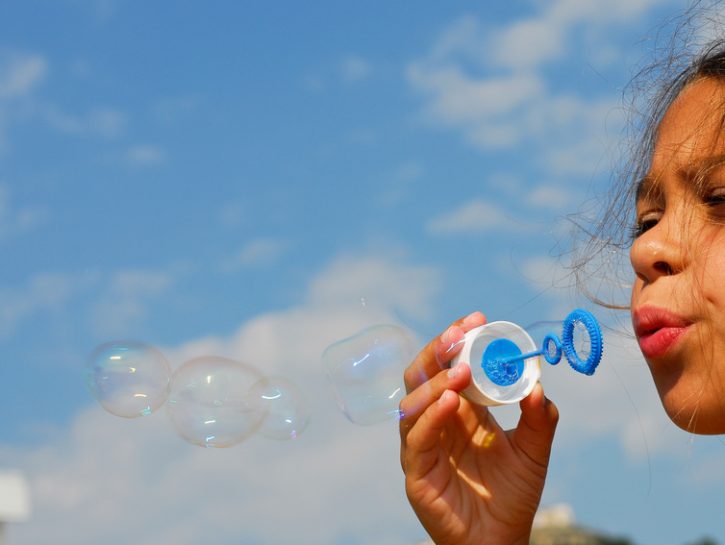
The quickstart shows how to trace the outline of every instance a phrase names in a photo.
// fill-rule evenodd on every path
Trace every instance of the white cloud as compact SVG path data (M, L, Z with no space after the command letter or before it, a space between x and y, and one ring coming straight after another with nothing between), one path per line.
M288 247L287 241L273 238L259 238L247 242L244 246L237 254L230 257L222 263L222 270L226 272L233 272L243 268L258 267L269 265L277 261Z
M45 207L37 205L16 207L11 199L10 187L6 184L0 183L0 242L21 235L37 228L43 224L47 219L48 213Z
M499 206L490 203L479 199L471 201L462 205L456 209L431 219L426 226L429 232L438 235L467 234L478 234L496 230L517 228L517 226Z
M609 150L612 146L612 136L618 137L623 124L618 95L583 97L573 91L558 89L558 83L547 69L552 62L568 62L567 56L577 55L580 48L566 41L583 39L573 31L579 27L598 30L589 33L587 50L599 52L608 47L607 25L618 25L648 8L652 2L639 2L634 7L618 3L611 6L589 1L578 4L561 0L541 5L541 10L535 17L517 20L498 28L486 28L476 17L468 16L451 23L431 46L427 55L410 63L406 69L406 77L411 87L423 96L422 116L429 124L459 131L468 144L484 151L519 148L551 175L593 175L600 166L608 168ZM581 65L583 61L572 59L571 65Z
M407 202L416 181L423 177L425 173L425 168L419 161L408 161L398 165L382 176L389 181L379 198L380 202L385 206L390 206Z
M72 323L105 337L126 337L140 332L148 312L150 302L162 296L171 289L181 269L177 266L165 270L122 269L111 273L104 273L94 270L72 273L48 272L36 273L19 285L0 286L0 300L4 301L0 308L0 340L11 337L21 326L32 323L39 317L48 317L55 322L67 321L71 303L77 307L73 314Z
M0 52L0 101L25 96L33 90L44 78L48 69L48 65L46 59L40 55L24 53L13 51Z
M222 225L228 228L235 228L239 226L243 223L245 216L245 206L239 202L228 202L224 204L219 212L219 219Z
M394 180L402 182L409 182L418 179L424 174L425 170L421 163L414 161L406 162L399 165L391 172L391 176Z
M41 55L13 50L4 49L0 48L0 152L5 152L9 146L7 132L11 120L11 116L17 109L17 103L27 100L45 78L48 70L47 60Z
M540 185L527 192L525 200L529 206L540 208L546 208L554 210L560 210L565 208L574 200L572 197L572 191L562 188L559 185L551 184L549 185Z
M96 135L111 139L122 133L125 128L127 121L126 115L122 111L107 107L96 107L83 114L75 115L66 113L54 107L47 107L42 109L43 114L48 123L61 132L77 135Z
M308 92L316 94L321 92L325 90L326 85L324 80L318 76L310 74L305 76L302 80L302 87Z
M572 282L572 276L571 271L565 269L561 261L553 258L540 256L527 259L522 265L520 270L530 285L537 290L548 290L558 288L567 288L571 286Z
M174 276L167 271L149 270L136 270L130 269L115 271L104 283L103 291L92 305L90 310L92 326L97 333L103 336L110 337L126 336L131 332L137 332L147 314L149 301L162 295L173 285Z
M363 428L347 422L336 407L320 366L320 355L325 346L379 320L392 320L395 309L426 312L438 287L437 275L428 268L409 265L390 259L346 256L334 261L311 283L305 305L259 316L244 324L230 337L201 339L165 351L174 365L201 353L227 355L254 364L267 374L280 373L297 381L312 400L313 412L309 429L295 442L277 442L257 436L230 450L204 450L177 439L163 413L135 421L116 419L96 407L78 413L69 432L42 439L40 446L0 450L0 464L21 468L31 483L33 511L30 522L13 528L13 541L19 545L51 542L59 544L94 545L113 535L114 542L162 545L255 542L278 545L290 543L332 545L352 536L362 545L397 544L416 541L422 534L405 498L398 458L398 433L394 422ZM341 303L349 296L358 298L361 292L385 302L382 312L371 317L366 310ZM133 291L142 278L119 280L119 284Z
M130 164L138 166L153 166L163 164L166 159L166 155L162 148L154 145L138 145L130 148L125 152L126 159Z
M493 31L487 44L493 62L503 66L522 69L539 67L544 63L559 59L565 55L568 47L567 43L576 27L597 28L605 28L610 25L631 24L639 16L658 4L663 4L662 0L644 0L636 1L618 0L610 2L601 2L597 0L557 0L541 4L542 9L536 16L526 19L515 21L509 25Z
M477 78L464 72L460 66L448 64L434 65L423 63L412 63L407 70L408 79L413 86L429 95L430 100L426 107L426 116L449 126L475 126L488 120L499 118L515 110L542 92L542 83L536 76L529 74L516 74L486 79Z
M153 107L153 113L158 119L166 123L170 123L175 121L192 111L199 106L200 101L196 96L187 96L167 97L156 102Z
M372 72L372 67L370 63L361 57L352 55L343 59L340 68L343 80L349 83L357 82L368 78Z
M498 63L508 67L526 68L539 65L545 61L558 57L562 54L564 49L565 29L556 21L552 21L547 18L518 21L494 34L490 41L493 60Z
M95 281L95 275L87 274L80 277L73 277L69 275L54 273L38 273L29 278L23 286L11 288L7 287L0 288L0 299L3 303L0 307L0 338L6 338L12 335L16 329L21 323L42 312L46 312L62 307L77 293Z
M411 266L399 263L392 266L387 258L370 256L362 258L350 256L342 256L334 261L311 283L309 293L310 301L317 301L321 304L335 306L341 302L358 301L362 297L372 301L384 301L386 308L396 309L404 313L424 317L430 316L432 310L430 297L437 292L440 280L437 271L431 267Z
M174 434L163 412L144 419L130 421L111 417L96 406L78 413L69 430L37 439L35 445L0 449L0 464L21 469L30 481L33 509L30 522L13 527L13 542L19 545L54 542L59 545L96 545L112 535L115 543L136 543L140 545L189 545L212 542L222 545L244 542L269 544L332 545L353 536L360 545L414 543L423 536L406 500L398 460L398 438L394 423L362 428L347 422L336 408L320 367L320 355L325 346L379 320L392 320L396 307L415 312L429 308L440 282L434 271L388 259L346 256L333 261L311 284L304 305L255 317L229 336L199 339L164 350L175 366L191 357L214 353L250 362L268 374L282 374L296 381L313 401L310 428L294 442L277 442L256 436L229 450L206 450L186 444ZM647 370L630 337L606 333L605 358L593 378L578 375L565 365L544 368L543 382L548 395L556 402L562 414L556 444L567 449L591 438L617 437L636 461L661 452L682 452L683 435L667 422ZM375 317L343 303L369 290L385 305ZM132 274L117 278L118 289L134 291L146 276Z

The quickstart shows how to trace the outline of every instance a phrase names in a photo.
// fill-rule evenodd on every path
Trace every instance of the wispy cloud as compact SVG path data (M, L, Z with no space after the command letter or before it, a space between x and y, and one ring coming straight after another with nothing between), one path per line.
M218 216L221 225L228 228L235 228L240 226L245 220L245 214L247 211L243 203L236 201L232 201L224 204L219 211Z
M589 30L587 49L599 51L608 47L608 43L600 36L608 26L615 27L642 13L656 2L645 0L628 5L617 1L612 6L590 1L577 3L566 0L559 0L542 5L539 14L498 27L483 24L477 17L467 16L453 22L441 32L430 48L428 54L410 63L405 70L410 87L424 97L421 115L429 124L459 131L470 145L484 151L525 147L528 154L551 174L569 175L592 174L610 157L605 156L612 143L608 134L618 135L624 121L615 98L606 94L582 97L574 91L559 88L549 68L552 63L563 63L576 56L579 46L570 42L583 39L578 31L583 28Z
M62 308L75 296L81 291L87 288L95 282L95 275L91 273L78 276L58 273L37 273L32 276L22 285L10 287L6 286L0 287L0 300L4 301L0 308L0 339L10 337L22 323L27 321L39 314Z
M90 320L93 328L98 335L109 337L126 337L130 334L139 331L147 316L150 302L167 292L173 285L175 278L171 272L163 270L137 269L124 269L113 272L109 277L103 279L103 285L100 292L90 307Z
M19 468L30 478L34 515L28 523L14 528L14 540L20 545L52 542L62 545L92 545L111 534L121 542L161 545L190 545L211 540L221 544L239 543L239 539L276 545L298 542L308 544L339 543L352 534L360 545L412 543L421 532L401 490L391 493L390 482L401 482L395 424L361 428L348 423L337 409L320 368L319 356L325 346L377 321L394 320L395 309L401 307L414 312L429 308L441 282L434 270L389 259L345 255L333 261L311 282L303 305L260 315L243 324L229 336L194 339L179 346L163 349L175 366L198 355L219 354L252 363L266 374L282 374L296 381L313 402L312 420L308 429L296 442L282 443L255 437L232 449L218 451L189 446L176 437L163 413L132 421L114 418L95 406L79 412L67 434L47 436L39 445L0 449L0 463ZM635 461L664 452L677 452L684 436L667 424L648 372L629 336L609 336L605 359L594 377L582 377L565 366L544 369L543 383L563 415L557 434L558 445L574 447L584 438L616 436ZM362 309L341 303L370 289L384 305L383 313L372 318ZM118 276L118 289L134 291L149 278L145 273ZM239 512L255 524L239 526ZM355 460L355 471L350 471L350 460ZM327 516L334 507L336 517Z
M48 64L45 58L41 55L16 51L0 51L0 101L25 96L31 92L45 77L48 69Z
M431 219L427 225L427 229L430 233L438 235L469 234L478 234L498 230L515 228L515 224L500 205L496 205L484 200L477 199L464 204L453 210Z
M8 184L0 183L0 242L23 234L31 231L41 226L47 219L49 214L46 206L36 205L27 206L29 205L18 206L13 202L10 188Z
M360 545L396 545L407 536L420 536L418 524L402 493L391 493L390 482L400 482L396 423L364 428L348 423L337 408L319 363L323 347L370 325L371 318L363 308L341 304L341 297L366 292L384 303L384 313L371 319L391 321L396 309L420 310L429 308L438 283L431 269L388 259L349 255L332 261L311 283L303 305L254 317L229 336L192 340L180 346L164 350L175 366L201 353L225 355L254 364L266 374L282 374L298 382L313 404L310 427L297 441L285 443L257 437L229 450L198 449L177 439L163 413L130 422L115 418L94 406L77 414L67 434L48 437L39 447L0 448L0 462L21 469L30 479L34 513L30 521L13 529L17 545L52 542L62 545L95 545L112 533L117 542L162 545L189 545L211 541L222 544L250 542L280 545L296 542L311 544L340 543L352 534ZM146 277L140 275L119 282L133 291ZM254 524L239 524L239 513ZM350 471L350 460L355 460L355 471Z
M125 158L129 164L136 166L156 166L162 164L166 161L166 154L160 146L145 144L147 145L137 145L128 149L125 154Z
M166 123L171 123L188 113L193 111L200 105L200 100L191 94L186 96L170 97L162 99L156 102L153 107L153 113L156 118Z
M372 73L372 65L366 60L359 56L351 55L344 58L340 66L340 70L343 80L349 83L357 82L368 78Z
M553 183L546 185L539 185L526 192L525 200L528 205L535 208L545 208L553 210L559 210L566 209L569 204L573 201L572 191L567 188L563 188L558 184Z
M107 138L113 138L119 136L125 128L127 123L127 118L126 114L116 109L108 107L95 107L82 114L71 114L63 111L53 106L41 107L41 114L51 126L62 132L75 135L82 135L101 136Z
M287 249L288 245L286 241L280 239L270 238L258 238L247 242L238 253L225 260L222 264L222 269L226 272L233 272L240 269L267 266L277 261Z
M17 50L0 48L0 152L6 151L9 146L8 132L12 119L12 114L16 111L18 103L22 104L30 98L33 92L44 80L48 71L48 63L45 57L41 55Z
M419 161L407 161L397 165L382 176L389 181L385 189L380 195L380 202L386 206L390 206L406 202L416 184L425 174L425 166Z

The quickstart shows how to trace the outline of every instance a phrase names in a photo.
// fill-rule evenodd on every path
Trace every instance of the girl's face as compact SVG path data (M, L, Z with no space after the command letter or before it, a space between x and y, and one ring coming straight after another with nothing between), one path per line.
M631 299L633 323L640 347L649 366L664 407L670 418L681 428L698 433L725 433L725 129L722 112L725 105L725 82L704 77L688 85L668 110L659 128L650 172L640 183L637 199L637 223L630 257L636 276Z

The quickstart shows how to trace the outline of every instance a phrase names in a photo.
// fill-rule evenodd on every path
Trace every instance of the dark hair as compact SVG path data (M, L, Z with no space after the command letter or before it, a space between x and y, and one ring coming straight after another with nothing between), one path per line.
M625 90L624 97L629 115L628 134L623 135L625 142L631 142L630 151L619 173L614 175L614 184L604 204L592 220L580 219L574 220L580 236L584 234L583 241L575 245L572 266L578 288L593 302L611 308L626 309L629 305L616 299L621 293L613 294L624 286L620 283L612 290L611 278L622 279L623 262L628 262L626 254L632 242L631 232L635 222L636 193L640 182L649 171L659 127L666 112L686 86L701 78L725 78L725 25L711 5L705 6L698 1L680 19L664 48L655 47L655 56L662 58L636 74ZM705 28L718 37L699 44L697 40ZM721 124L725 129L725 104L723 104Z

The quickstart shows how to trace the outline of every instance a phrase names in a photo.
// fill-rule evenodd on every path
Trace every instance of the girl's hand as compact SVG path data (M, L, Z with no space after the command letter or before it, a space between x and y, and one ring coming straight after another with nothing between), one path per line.
M417 356L405 373L407 395L400 404L401 462L405 476L407 496L419 519L437 545L528 545L532 524L543 490L558 414L555 405L544 396L543 388L538 383L529 396L520 402L521 416L516 429L504 431L485 407L474 405L457 394L471 382L470 367L463 365L450 369L450 360L461 349L464 333L485 323L485 317L478 311L451 325L441 336L431 341Z

